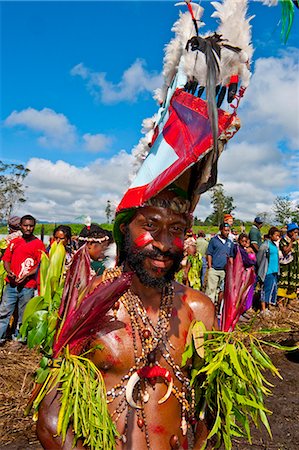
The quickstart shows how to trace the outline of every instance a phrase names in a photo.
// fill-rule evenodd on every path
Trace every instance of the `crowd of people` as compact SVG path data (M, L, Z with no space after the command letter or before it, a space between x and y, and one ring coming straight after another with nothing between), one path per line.
M178 281L199 289L206 293L216 306L217 312L220 317L223 304L223 296L226 272L227 262L233 260L239 251L245 268L254 267L256 276L255 293L253 308L260 311L261 315L269 315L273 307L283 309L289 305L297 305L299 290L299 228L297 223L290 223L281 229L274 226L270 227L266 235L262 236L261 231L263 220L260 216L255 218L248 234L247 234L243 225L239 234L233 226L233 218L230 214L226 214L219 228L219 232L208 239L202 229L196 234L191 232L187 233L184 246L185 254L181 270L183 276L176 277ZM187 272L192 269L192 259L201 261L196 265L200 268L196 276L196 283L194 279L194 270L192 274L192 284Z
M227 261L233 260L239 250L245 268L254 267L256 275L255 300L253 307L264 315L270 314L272 307L286 308L288 304L294 304L298 298L299 284L299 226L295 223L288 223L285 228L270 227L266 235L260 235L263 221L260 217L256 217L248 234L243 231L239 234L233 226L233 217L229 214L225 214L218 233L208 239L201 229L196 235L191 230L186 233L184 244L184 256L179 270L176 275L176 280L195 289L205 292L215 305L219 318L223 305L223 296ZM26 215L21 218L14 216L8 221L7 249L1 257L6 271L6 284L0 305L0 343L4 343L12 328L12 339L17 338L25 306L38 289L38 270L42 251L48 253L53 242L62 242L66 251L66 268L70 265L73 255L85 243L90 257L91 275L101 275L105 269L113 267L115 263L115 249L111 232L94 223L83 227L79 235L73 237L71 227L67 225L60 225L55 228L47 246L34 235L36 220L30 215Z

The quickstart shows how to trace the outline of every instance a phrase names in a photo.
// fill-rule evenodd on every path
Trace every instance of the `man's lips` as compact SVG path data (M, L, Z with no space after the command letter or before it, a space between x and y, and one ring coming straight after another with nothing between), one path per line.
M172 259L169 258L165 259L157 259L149 258L152 265L157 268L164 269L168 267L172 262Z

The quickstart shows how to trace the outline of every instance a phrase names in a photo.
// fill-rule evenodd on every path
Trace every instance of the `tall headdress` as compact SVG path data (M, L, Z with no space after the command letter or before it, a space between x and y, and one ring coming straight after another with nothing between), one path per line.
M178 3L187 7L187 11L181 14L173 29L175 36L166 47L163 67L164 85L156 91L155 96L161 106L154 118L144 121L145 134L133 152L136 158L136 165L142 163L137 175L121 201L117 209L115 233L121 217L126 211L143 206L165 188L170 188L189 201L189 212L193 211L201 194L217 183L217 162L225 144L236 133L240 126L236 112L240 99L243 95L250 79L250 62L253 51L251 44L250 22L251 18L247 18L247 0L225 0L221 2L211 2L215 9L212 16L220 20L217 32L200 35L198 30L204 25L201 21L203 7L191 2ZM226 97L228 112L220 108Z

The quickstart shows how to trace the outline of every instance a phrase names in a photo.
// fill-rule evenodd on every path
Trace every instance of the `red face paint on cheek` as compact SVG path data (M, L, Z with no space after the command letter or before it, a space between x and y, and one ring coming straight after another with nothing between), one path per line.
M147 245L153 241L153 238L149 232L146 232L140 235L134 240L134 244L138 247L143 247Z
M175 237L173 241L174 247L175 245L178 249L183 250L184 247L183 240L177 237L176 238Z

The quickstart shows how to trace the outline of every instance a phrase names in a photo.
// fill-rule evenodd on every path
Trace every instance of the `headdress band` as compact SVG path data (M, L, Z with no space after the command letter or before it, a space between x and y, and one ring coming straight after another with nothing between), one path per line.
M109 240L109 237L107 236L105 236L101 238L87 237L79 237L78 240L86 242L94 242L101 243L105 241Z

